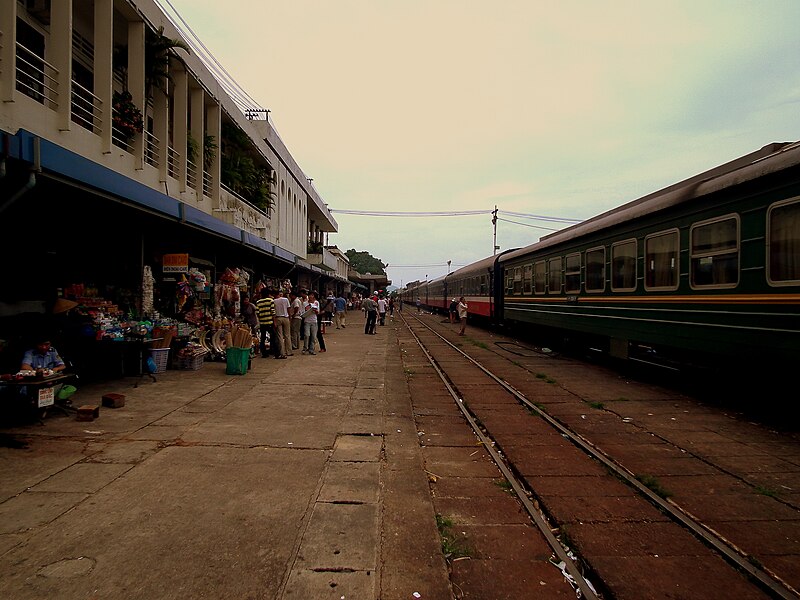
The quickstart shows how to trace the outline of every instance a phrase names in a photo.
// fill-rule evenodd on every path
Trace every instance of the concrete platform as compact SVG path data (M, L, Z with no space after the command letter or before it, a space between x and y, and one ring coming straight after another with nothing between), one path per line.
M54 413L39 423L0 429L0 597L16 599L169 598L438 599L453 597L411 409L410 397L392 326L378 327L378 336L364 336L358 313L350 313L351 328L327 331L327 352L312 356L296 353L287 360L255 358L247 375L226 375L224 362L207 362L197 371L171 370L158 374L156 382L131 378L80 387L72 402L101 404L104 394L124 394L125 407L104 411L91 423Z

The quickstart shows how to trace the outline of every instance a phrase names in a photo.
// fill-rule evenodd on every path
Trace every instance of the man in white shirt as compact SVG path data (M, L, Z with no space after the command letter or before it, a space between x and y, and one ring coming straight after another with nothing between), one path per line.
M291 344L292 350L299 349L300 343L300 335L302 324L302 319L301 315L303 307L303 300L293 291L289 293L290 306L291 334Z
M385 325L385 319L387 307L387 301L382 297L377 300L379 320L381 326Z
M307 300L304 304L303 312L304 340L304 347L302 352L312 355L316 355L315 346L317 338L319 303L314 292L309 292Z

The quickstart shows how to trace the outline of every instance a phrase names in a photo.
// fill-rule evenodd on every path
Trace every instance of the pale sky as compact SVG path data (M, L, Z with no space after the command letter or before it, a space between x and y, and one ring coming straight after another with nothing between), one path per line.
M494 209L569 219L585 219L777 141L800 140L800 0L675 0L595 1L346 0L168 0L243 90L265 109L290 151L332 211L340 227L328 240L342 249L365 250L389 264L388 274L394 285L445 275L449 259L454 269L493 254L491 215L417 218L374 217L339 214L335 210L449 211ZM497 243L502 250L525 246L565 224L504 216L509 219L549 229L498 222Z

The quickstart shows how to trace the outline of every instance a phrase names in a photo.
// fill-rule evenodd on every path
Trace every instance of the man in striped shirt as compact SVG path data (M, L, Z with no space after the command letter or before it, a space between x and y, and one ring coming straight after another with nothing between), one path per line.
M269 290L269 292L265 291L260 299L256 302L256 306L260 329L260 349L262 358L268 358L269 355L266 346L266 337L269 336L270 344L270 350L275 357L280 355L279 345L275 337L274 321L275 315L274 290Z

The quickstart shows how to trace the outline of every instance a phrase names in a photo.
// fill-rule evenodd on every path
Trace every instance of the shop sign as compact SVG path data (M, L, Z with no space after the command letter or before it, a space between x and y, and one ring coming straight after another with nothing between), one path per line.
M38 400L37 404L39 408L50 406L54 404L54 398L55 396L53 387L49 387L47 388L42 388L38 390Z
M189 267L189 256L187 252L186 254L167 254L163 255L162 261L163 273L188 273Z

